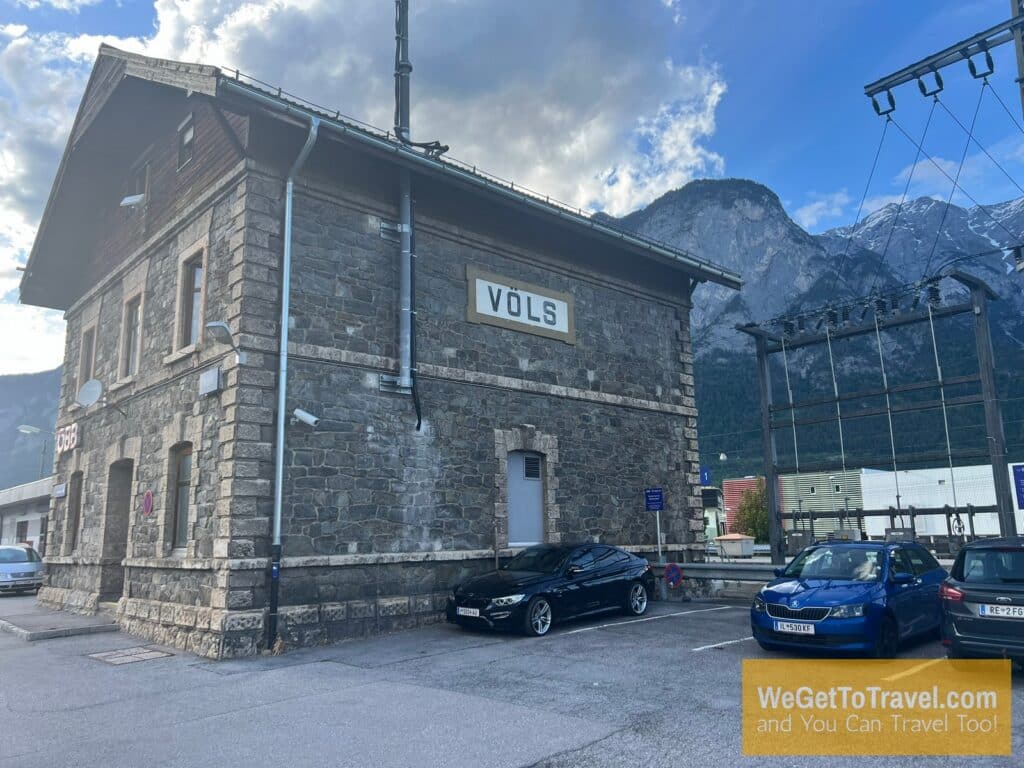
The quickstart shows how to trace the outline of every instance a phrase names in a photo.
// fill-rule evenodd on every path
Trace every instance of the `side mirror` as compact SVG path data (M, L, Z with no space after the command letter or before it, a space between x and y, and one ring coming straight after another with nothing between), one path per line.
M905 572L896 572L892 574L891 580L894 584L908 584L914 582L915 578L912 574Z
M571 578L582 572L583 568L577 565L570 565L567 570L567 576Z
M776 577L782 577L785 571L785 568L779 567L781 568L777 568L773 569L773 572Z

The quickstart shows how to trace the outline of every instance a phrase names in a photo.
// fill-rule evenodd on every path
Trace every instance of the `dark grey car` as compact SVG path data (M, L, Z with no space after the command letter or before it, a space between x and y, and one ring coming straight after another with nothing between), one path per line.
M29 547L17 545L2 545L0 549L0 593L18 593L30 591L36 591L42 586L43 572L43 566L42 559L36 551Z

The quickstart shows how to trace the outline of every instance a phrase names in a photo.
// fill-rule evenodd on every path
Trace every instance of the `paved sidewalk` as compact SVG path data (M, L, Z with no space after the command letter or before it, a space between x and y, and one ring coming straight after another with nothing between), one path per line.
M38 605L34 596L0 596L0 631L8 632L26 641L36 641L60 637L107 632L116 632L119 628L112 618L104 615L86 616L52 610Z

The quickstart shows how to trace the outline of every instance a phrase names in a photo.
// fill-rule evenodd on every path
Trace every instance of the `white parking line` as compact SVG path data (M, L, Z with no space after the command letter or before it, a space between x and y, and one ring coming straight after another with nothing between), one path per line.
M746 637L734 640L726 641L719 643L692 648L691 651L702 651L710 649L718 648L734 644L745 642L754 639L753 636Z
M712 608L690 610L636 619L610 623L601 625L584 627L566 632L560 632L550 636L557 637L623 625L627 624L638 623L662 619L692 614L706 612L725 610L740 607L738 606L720 606Z

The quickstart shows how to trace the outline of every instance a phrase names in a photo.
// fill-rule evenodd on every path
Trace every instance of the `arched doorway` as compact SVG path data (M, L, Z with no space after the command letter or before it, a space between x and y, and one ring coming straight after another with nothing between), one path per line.
M126 557L131 514L132 487L134 476L134 462L130 459L122 459L110 465L107 482L102 554L103 560L99 602L117 601L122 597L124 589L124 569L122 562Z

